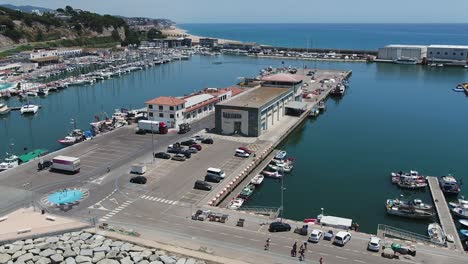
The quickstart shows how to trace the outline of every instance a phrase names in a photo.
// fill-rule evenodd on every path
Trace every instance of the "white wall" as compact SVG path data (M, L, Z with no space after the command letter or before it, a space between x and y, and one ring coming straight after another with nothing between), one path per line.
M222 133L225 134L230 134L234 133L234 123L237 122L241 122L241 132L246 135L248 135L248 111L241 110L227 109L222 109L221 112L221 125ZM223 117L223 113L229 113L240 114L242 118L227 118Z
M439 59L452 60L465 61L467 60L468 48L438 48L430 47L428 48L427 57L429 59Z
M378 57L379 59L390 60L394 60L400 58L409 58L421 60L424 57L426 57L427 48L411 47L383 47L385 48L380 48L378 51Z
M162 110L159 109L159 105L152 105L152 110L148 105L147 109L148 113L148 118L149 120L165 122L169 128L178 128L178 124L184 123L184 117L183 113L184 109L180 104L178 109L174 105L174 110L170 110L170 106L164 105L162 106ZM170 117L171 114L175 116L172 118ZM160 114L163 114L163 117L160 117Z

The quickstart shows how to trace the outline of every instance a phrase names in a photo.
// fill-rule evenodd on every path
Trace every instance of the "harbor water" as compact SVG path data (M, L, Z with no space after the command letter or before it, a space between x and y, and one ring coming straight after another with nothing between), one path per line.
M424 233L427 227L426 223L386 216L384 206L386 198L395 198L403 194L405 198L420 198L430 203L430 192L405 192L391 184L389 175L391 171L415 169L426 175L442 175L450 173L468 182L468 168L465 161L468 156L468 106L468 98L462 93L456 93L451 90L457 83L466 81L467 70L461 68L429 67L386 64L351 63L286 60L284 64L299 67L352 70L351 85L341 100L328 100L328 110L315 120L308 120L280 145L297 160L292 174L285 178L285 217L299 220L316 217L323 207L326 214L350 218L359 223L361 231L375 232L378 224L386 224L417 232ZM15 152L22 152L25 146L29 149L42 148L53 150L61 147L56 141L71 130L70 118L76 118L78 127L87 128L96 115L111 114L115 108L141 108L148 99L163 95L179 96L207 87L225 87L237 82L239 77L256 75L260 69L270 66L281 66L281 60L222 55L217 57L195 56L190 61L178 61L136 72L92 85L72 87L42 99L37 97L30 101L42 106L36 116L24 117L16 110L0 119L0 153L7 151L10 142L15 142ZM247 205L280 207L280 182L266 178L263 185L254 193ZM15 98L7 101L10 106L21 105ZM467 186L462 186L464 195L468 194Z

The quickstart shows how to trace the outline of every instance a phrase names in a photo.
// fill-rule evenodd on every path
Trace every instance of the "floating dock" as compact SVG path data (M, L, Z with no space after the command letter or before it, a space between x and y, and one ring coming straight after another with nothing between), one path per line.
M451 235L455 241L452 243L448 243L448 248L456 250L460 250L463 251L463 246L459 237L457 230L455 226L453 217L449 209L447 202L443 193L440 187L437 177L432 176L428 176L427 179L433 200L440 223L447 236L448 235Z

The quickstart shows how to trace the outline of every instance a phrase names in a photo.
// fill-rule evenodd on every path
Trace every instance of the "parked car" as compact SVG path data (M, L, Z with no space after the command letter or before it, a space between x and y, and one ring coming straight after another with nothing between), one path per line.
M334 235L333 230L329 230L329 231L323 234L323 239L326 240L331 241L333 239Z
M210 191L212 189L212 185L206 182L201 180L197 180L194 185L194 189L204 190L206 191Z
M46 160L43 161L38 163L38 170L42 170L50 167L51 165L52 167L52 161Z
M197 135L192 138L198 141L203 141L205 138L203 136Z
M205 177L205 181L209 182L213 182L218 183L222 180L223 180L223 178L219 176L212 174L207 174Z
M334 241L333 243L337 245L343 246L348 242L351 240L351 234L349 232L343 231L339 231L335 236Z
M185 149L184 147L181 147L179 143L174 143L176 144L169 145L167 151L168 153L172 153L177 154L181 153L186 150Z
M194 144L189 147L194 148L195 148L199 151L203 150L202 149L202 146L198 144Z
M137 177L133 177L130 179L130 183L141 184L146 184L147 180L146 177L142 176L135 176Z
M189 150L185 150L180 153L181 154L185 156L185 158L189 159L187 158L191 158L191 152L187 151Z
M321 238L323 234L321 230L315 229L313 230L312 230L311 234L308 240L309 242L318 243Z
M172 160L181 161L185 161L186 159L185 155L183 154L179 154L181 153L174 155L172 158Z
M240 147L237 149L245 151L247 153L250 155L254 152L253 151L245 147Z
M236 149L235 152L235 156L240 157L247 158L251 155L245 151L240 149Z
M206 144L214 144L214 140L211 138L206 138L202 140L201 143Z
M189 147L191 148L188 148L187 152L188 150L188 152L193 154L198 153L198 149L194 147Z
M269 226L269 232L282 232L289 231L291 230L291 226L289 224L282 222L272 222Z
M367 248L369 251L373 251L378 252L380 250L381 244L381 239L377 237L373 236L369 240Z
M161 152L154 154L155 159L156 158L165 159L170 159L171 157L171 155L165 152Z
M192 139L188 139L190 140L183 141L179 144L186 146L192 146L190 145L196 144L196 140Z

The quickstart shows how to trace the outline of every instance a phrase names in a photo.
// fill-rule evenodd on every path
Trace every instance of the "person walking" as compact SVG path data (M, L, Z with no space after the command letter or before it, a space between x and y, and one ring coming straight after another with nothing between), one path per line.
M320 257L319 262L321 264L323 264L323 257Z
M291 255L292 257L296 257L297 253L297 242L295 242L292 247Z
M305 251L304 249L301 245L301 249L299 251L300 254L299 259L301 261L305 261L305 253L304 255Z
M267 238L265 246L265 249L263 250L269 250L270 243L271 239L269 238Z
M306 252L307 250L307 241L303 243L304 249Z

